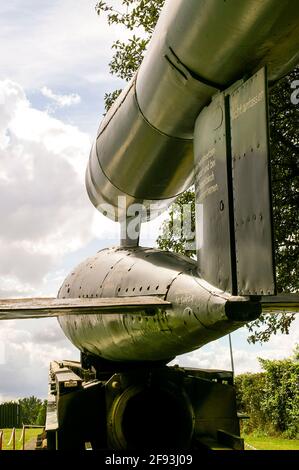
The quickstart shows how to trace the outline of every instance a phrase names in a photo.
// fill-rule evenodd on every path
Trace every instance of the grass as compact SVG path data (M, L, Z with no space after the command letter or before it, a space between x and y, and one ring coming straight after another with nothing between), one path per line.
M299 450L299 439L286 439L278 437L273 437L267 436L260 434L253 434L248 435L244 434L242 436L245 442L245 449L248 450L252 450L251 448L246 446L248 444L253 447L257 450Z
M31 428L33 429L28 428L30 429L26 429L25 436L25 444L32 440L35 440L38 434L41 434L42 430L41 428ZM9 441L12 433L12 429L3 429L4 434L3 437L3 450L13 450L13 445L8 446ZM16 429L16 450L22 450L22 440L20 440L22 433L22 429Z
M256 434L254 433L249 435L244 433L242 436L245 440L245 444L248 444L253 447L257 450L299 450L299 439L292 439L294 440L279 438L281 437L271 437L261 434ZM42 429L35 428L31 429L26 429L25 439L25 443L36 439L37 435L41 433ZM12 429L3 429L4 433L3 440L3 450L12 450L12 444L8 447L7 445L11 437ZM20 441L22 429L16 429L16 450L22 450L22 440ZM245 445L245 450L253 450L250 448Z

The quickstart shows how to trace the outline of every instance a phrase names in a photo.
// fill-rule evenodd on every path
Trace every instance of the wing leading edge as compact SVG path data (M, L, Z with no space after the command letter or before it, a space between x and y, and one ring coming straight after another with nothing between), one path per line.
M288 313L294 313L299 312L299 294L279 294L275 296L262 296L261 300L262 308L263 313L277 313L281 312Z
M33 319L51 317L57 317L62 315L95 314L116 313L120 311L137 312L141 310L153 308L170 308L172 304L156 296L141 296L139 297L94 298L70 298L66 299L48 298L33 298L11 299L0 299L0 320Z
M137 312L145 309L156 308L166 309L172 306L171 302L166 301L157 296L140 296L138 297L93 298L70 298L66 299L48 298L31 298L9 299L0 299L0 320L33 319L52 317L56 317L64 315L89 314L103 314L116 313L120 311ZM299 312L299 295L295 294L282 294L275 296L265 296L261 297L260 301L263 313L280 313L278 312L292 313Z

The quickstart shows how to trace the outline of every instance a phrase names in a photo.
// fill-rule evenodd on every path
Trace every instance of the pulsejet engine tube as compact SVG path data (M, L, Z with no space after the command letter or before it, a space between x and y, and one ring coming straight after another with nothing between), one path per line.
M239 79L255 71L263 65L267 65L269 82L275 82L298 64L299 12L297 3L292 0L249 0L245 1L197 0L166 0L146 55L137 74L118 98L101 123L96 140L92 148L86 174L86 188L93 205L114 220L120 220L129 205L140 202L147 208L154 203L151 218L166 209L171 202L193 183L193 138L195 121L201 110L206 106L217 91L223 90ZM126 196L126 204L119 208L119 196ZM149 219L150 215L148 210L143 216L143 221Z

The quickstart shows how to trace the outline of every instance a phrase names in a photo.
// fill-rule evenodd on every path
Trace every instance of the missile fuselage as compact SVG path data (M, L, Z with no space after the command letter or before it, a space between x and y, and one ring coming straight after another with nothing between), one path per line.
M167 457L164 449L244 449L244 440L239 438L240 430L232 372L184 369L164 366L178 355L193 351L232 332L260 316L264 307L299 307L298 297L287 300L276 295L269 152L268 82L273 83L296 66L299 60L299 9L296 0L166 0L145 57L137 73L103 119L91 151L86 173L86 188L91 201L98 210L111 219L121 223L120 247L104 249L83 262L70 273L59 290L58 299L12 299L0 302L0 319L37 318L56 315L63 332L81 352L81 362L67 361L51 362L46 428L48 449L84 450L87 442L94 449L132 450L137 449L161 450L161 458ZM194 182L197 261L168 251L139 247L140 225L161 213ZM136 203L144 208L136 218L136 240L128 228L136 215Z
M142 311L69 316L59 317L59 324L70 341L83 352L112 361L134 362L153 361L167 362L176 356L196 349L233 331L249 321L258 317L261 312L260 304L245 297L236 297L220 291L207 283L198 275L196 262L184 256L155 249L137 247L129 249L121 248L114 248L102 250L95 256L82 263L68 276L59 292L59 298L78 297L85 298L145 296L158 296L171 302L171 308L161 309L146 308Z
M298 63L299 11L295 1L259 0L233 1L205 0L166 0L145 57L137 73L103 119L92 148L86 174L86 188L93 205L108 217L116 221L125 220L133 203L141 204L147 209L141 215L141 223L164 211L176 197L191 186L194 180L194 152L193 145L195 124L202 110L210 104L212 98L266 65L270 82L275 82ZM154 295L170 301L173 307L153 310L145 308L143 312L60 317L59 322L66 335L80 350L113 361L167 361L174 356L194 350L240 327L260 314L262 308L248 296L236 297L211 285L200 277L197 262L172 254L138 247L105 250L80 265L65 281L59 293L59 297L112 297ZM222 201L218 200L210 219L217 224L218 217L232 217ZM220 256L216 254L209 269L217 281L222 277ZM119 205L119 196L125 197L125 204ZM249 213L245 218L250 220L257 215ZM238 258L231 265L237 270ZM233 242L233 228L229 239ZM231 292L240 292L234 288Z

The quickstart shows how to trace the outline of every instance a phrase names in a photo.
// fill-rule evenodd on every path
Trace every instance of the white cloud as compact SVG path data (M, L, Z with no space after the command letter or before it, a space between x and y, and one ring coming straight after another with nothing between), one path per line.
M22 87L10 80L0 81L0 138L1 158L0 187L0 213L1 217L0 246L1 265L0 270L2 295L5 285L10 293L14 285L17 292L27 290L29 285L36 288L63 255L76 250L93 237L91 227L94 214L94 210L87 197L84 184L84 174L90 148L90 140L87 134L80 132L76 127L68 125L46 113L33 108L27 98Z
M68 0L11 0L7 2L0 2L0 55L1 59L0 80L10 78L21 85L37 108L43 108L45 99L39 91L45 85L57 95L79 94L82 102L70 108L56 106L52 100L48 110L63 118L65 122L76 125L94 137L104 111L104 94L123 87L123 81L109 74L109 64L112 55L111 46L116 39L124 39L133 33L118 25L108 25L104 15L98 16L95 11L95 0L74 1ZM120 4L122 0L116 0L115 5Z
M86 193L84 181L85 170L91 144L89 136L78 129L33 107L27 97L23 87L11 80L2 80L0 84L0 216L1 223L0 238L0 297L15 297L47 295L55 295L69 269L63 261L67 255L73 256L77 250L83 250L87 243L94 240L93 221L95 217L102 217L102 222L96 236L101 237L106 221L104 217L97 214L90 202ZM47 388L49 362L54 359L72 358L78 360L78 352L64 336L54 319L21 322L1 322L0 337L0 388L1 398L31 395L46 396Z
M54 101L57 106L60 107L68 107L73 105L78 104L81 102L81 98L77 93L67 94L66 95L56 94L49 88L45 86L40 89L42 90L41 91L42 95Z
M235 373L239 374L247 372L256 372L261 371L261 366L258 360L259 357L266 359L283 359L292 356L296 344L299 344L299 318L296 318L292 324L288 335L277 334L272 336L269 342L262 346L258 345L249 345L245 339L248 335L248 330L244 329L238 332L233 333L232 338L233 354ZM225 337L191 353L179 356L172 362L183 367L190 367L208 369L216 369L231 370L231 364L228 337ZM245 331L243 344L240 344L240 338ZM234 340L238 334L238 341ZM238 343L237 347L234 342Z
M102 79L107 82L108 65L111 55L111 45L117 39L129 36L125 29L113 25L109 27L104 16L98 17L95 11L96 0L75 1L71 0L26 0L10 0L9 7L0 6L0 45L1 67L0 78L4 78L3 74L17 81L27 88L41 88L45 83L56 88L69 83L76 84L89 81L87 77L97 77L96 82L101 83ZM102 75L104 63L107 73Z
M0 339L0 365L4 364L6 359L5 358L5 345L4 341L1 341Z
M2 357L0 357L0 374L1 378L0 393L0 401L25 397L33 394L43 398L47 397L49 363L53 360L73 359L78 361L79 355L77 351L65 338L55 319L47 319L47 320L15 322L9 321L5 322L1 322L0 339L0 348L2 344Z

